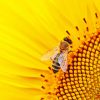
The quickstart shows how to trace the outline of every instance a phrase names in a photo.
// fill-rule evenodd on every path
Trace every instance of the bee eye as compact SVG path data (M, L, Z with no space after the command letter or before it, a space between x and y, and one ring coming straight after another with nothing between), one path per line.
M69 43L70 44L72 44L72 40L66 37L65 36L64 41L65 41Z

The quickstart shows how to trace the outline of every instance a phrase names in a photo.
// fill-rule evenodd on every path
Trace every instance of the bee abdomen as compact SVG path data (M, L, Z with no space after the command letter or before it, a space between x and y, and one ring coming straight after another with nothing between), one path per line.
M60 65L58 62L54 61L53 60L53 64L57 66L61 66Z
M59 71L60 68L61 67L53 64L52 66L53 68L53 72L56 73Z
M59 71L54 69L53 68L53 73L57 73Z
M60 66L53 65L51 66L55 69L60 69Z

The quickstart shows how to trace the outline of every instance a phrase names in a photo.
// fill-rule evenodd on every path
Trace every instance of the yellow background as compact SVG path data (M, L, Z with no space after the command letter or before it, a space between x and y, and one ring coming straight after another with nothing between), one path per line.
M48 50L52 48L65 36L66 36L67 22L71 23L74 25L80 25L80 23L83 17L87 15L87 10L90 5L91 10L92 8L92 2L88 0L0 0L0 100L38 100L40 94L41 95L42 95L40 90L39 92L38 89L40 89L41 85L41 80L38 78L42 71L48 70L47 69L48 65L40 61L40 59L41 55L45 53ZM100 9L100 0L94 0L95 3L98 9Z

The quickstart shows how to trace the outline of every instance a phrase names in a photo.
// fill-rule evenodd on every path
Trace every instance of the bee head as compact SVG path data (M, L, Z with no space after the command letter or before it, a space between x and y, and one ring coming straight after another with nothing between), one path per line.
M65 41L69 43L70 44L72 44L72 40L68 37L65 37L64 40Z

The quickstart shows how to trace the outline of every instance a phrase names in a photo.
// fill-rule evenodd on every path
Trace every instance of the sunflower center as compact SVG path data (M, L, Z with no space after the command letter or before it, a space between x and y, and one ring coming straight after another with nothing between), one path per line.
M68 69L66 73L62 73L64 74L59 78L56 94L59 100L82 100L80 99L86 100L84 99L89 100L87 99L92 100L98 94L100 93L100 34L99 32L90 37L90 39L85 42L83 42L81 46L78 48L76 52L72 58L72 62L71 63L68 67Z
M70 56L71 61L68 66L66 73L64 73L60 70L54 78L53 74L54 75L52 72L47 82L45 78L44 77L45 81L45 86L50 88L47 88L47 91L45 88L46 93L48 94L47 97L48 100L82 100L91 100L97 96L100 92L100 32L96 32L98 33L93 34L87 41L83 42L80 46L76 51L73 56ZM50 95L51 97L53 99L50 99ZM52 78L53 75L53 80ZM52 79L52 83L51 81Z

